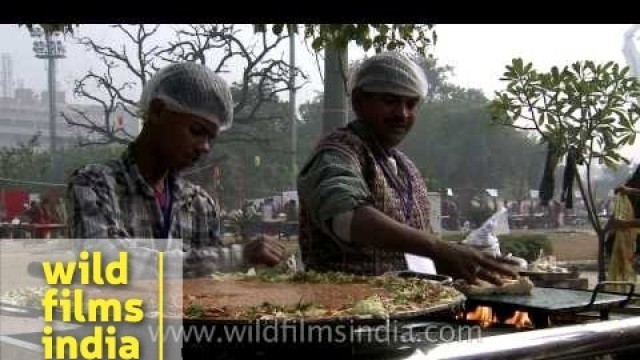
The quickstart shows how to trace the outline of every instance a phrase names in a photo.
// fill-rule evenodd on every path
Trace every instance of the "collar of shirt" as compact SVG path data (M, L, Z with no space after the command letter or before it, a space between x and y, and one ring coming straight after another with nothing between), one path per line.
M156 198L154 188L148 184L141 174L137 165L135 162L135 155L136 143L133 141L122 155L122 160L126 170L133 182L127 185L133 189L138 188L143 194L151 198ZM171 195L174 201L183 201L187 196L186 187L182 180L177 173L173 172L168 174L168 184Z

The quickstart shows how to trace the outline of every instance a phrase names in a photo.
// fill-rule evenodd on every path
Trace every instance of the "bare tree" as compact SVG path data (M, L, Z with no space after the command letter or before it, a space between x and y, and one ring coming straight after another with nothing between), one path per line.
M242 41L241 30L237 25L203 24L178 27L173 29L175 37L167 43L159 38L160 25L116 25L110 26L125 36L122 45L105 45L85 36L77 40L100 58L103 68L102 72L90 71L83 77L75 82L74 95L101 106L100 116L96 116L76 107L71 109L71 114L61 114L70 125L84 128L98 139L84 140L80 145L92 144L125 143L132 141L133 135L115 125L114 118L118 110L124 111L134 118L138 118L137 100L139 91L154 72L163 65L174 62L193 61L207 65L218 73L229 72L232 67L242 69L240 80L232 86L235 104L234 113L234 127L218 139L220 143L251 141L256 143L269 141L253 128L257 122L274 121L287 116L272 112L260 112L267 103L278 103L278 94L290 90L289 78L290 66L282 57L277 58L276 53L280 44L288 38L289 34L256 34L249 28L245 32L251 36L250 41ZM306 79L306 75L296 68L296 75Z

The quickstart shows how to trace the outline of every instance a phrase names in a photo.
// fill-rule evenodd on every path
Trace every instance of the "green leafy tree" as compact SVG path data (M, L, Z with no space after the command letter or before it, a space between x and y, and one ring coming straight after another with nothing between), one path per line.
M318 51L329 48L346 48L352 40L366 51L373 48L377 52L384 50L395 50L410 47L424 56L427 50L437 39L432 24L275 24L271 27L273 34L280 35L287 29L301 30L305 39L310 39L313 50ZM253 29L257 32L267 32L268 24L256 24Z
M486 188L497 188L503 198L522 199L528 196L528 191L540 176L534 165L544 159L544 149L529 138L513 129L491 126L491 117L487 109L488 100L475 89L457 89L448 100L426 104L422 107L411 132L400 147L411 157L427 179L427 185L430 191L439 191L443 188L452 188L462 217L472 214L471 201L474 197L484 194Z
M23 187L32 190L34 187L20 181L43 181L50 167L50 158L48 153L38 151L39 141L40 134L36 134L26 142L22 142L13 147L4 147L0 148L0 171L1 177L5 179L0 182L0 188Z
M346 98L347 90L347 78L348 46L352 41L366 51L373 49L377 52L384 50L400 50L409 48L422 56L426 55L427 50L436 40L436 35L432 24L280 24L276 24L271 27L273 33L277 35L282 33L286 27L290 33L297 33L300 28L305 39L311 41L311 45L317 56L321 50L325 50L325 76L323 80L325 87L325 97L323 104L325 110L322 125L322 131L326 133L345 124L347 119L348 109ZM257 24L253 26L255 32L267 33L268 24Z
M592 168L597 162L611 167L628 160L620 152L623 146L633 144L636 137L635 126L640 116L638 101L640 94L640 81L628 75L630 69L611 62L597 64L592 61L579 61L560 69L554 66L549 72L537 72L532 65L518 58L513 60L501 80L506 82L505 90L497 92L495 100L491 102L490 108L496 123L533 132L539 136L541 142L551 144L556 149L555 160L567 155L575 157L574 174L587 211L589 220L599 239L599 279L604 281L604 231L596 212L592 174Z

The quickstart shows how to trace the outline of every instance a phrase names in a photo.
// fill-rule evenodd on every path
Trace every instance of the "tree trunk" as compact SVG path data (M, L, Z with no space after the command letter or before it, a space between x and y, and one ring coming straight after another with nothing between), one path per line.
M605 266L605 246L604 248L605 240L605 232L597 232L598 240L598 282L606 281Z
M323 124L322 131L324 135L338 128L347 124L347 115L348 113L344 77L347 71L346 66L348 55L347 48L338 50L330 48L325 49L325 78L324 95Z

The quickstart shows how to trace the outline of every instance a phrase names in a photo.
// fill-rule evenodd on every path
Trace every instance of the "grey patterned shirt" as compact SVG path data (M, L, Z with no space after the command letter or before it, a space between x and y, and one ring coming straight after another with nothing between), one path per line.
M127 248L130 257L155 262L154 246L140 247L140 241L129 241L125 239L145 239L162 238L164 221L161 209L158 205L152 188L141 175L134 159L135 143L132 143L119 159L111 160L104 164L90 164L77 169L70 177L67 194L71 212L69 217L71 236L77 239L114 239L119 248ZM201 188L173 174L169 176L169 188L172 201L170 223L168 228L169 238L182 239L184 272L186 276L200 276L229 267L229 263L223 263L220 258L220 222L216 202Z

